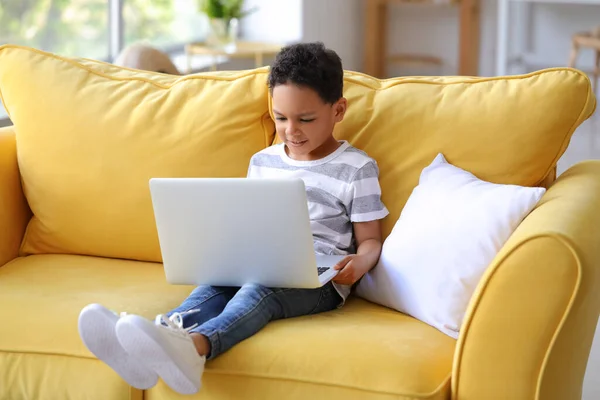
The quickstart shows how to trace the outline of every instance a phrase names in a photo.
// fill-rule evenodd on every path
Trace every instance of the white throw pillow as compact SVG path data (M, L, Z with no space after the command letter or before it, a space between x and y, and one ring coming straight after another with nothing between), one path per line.
M529 214L545 193L545 189L495 184L483 181L468 172L447 163L443 155L439 154L431 164L422 171L419 184L412 193L390 235L384 242L380 261L374 269L364 276L357 288L357 295L371 301L397 310L412 316L440 330L453 338L457 338L470 299L483 273L521 221Z

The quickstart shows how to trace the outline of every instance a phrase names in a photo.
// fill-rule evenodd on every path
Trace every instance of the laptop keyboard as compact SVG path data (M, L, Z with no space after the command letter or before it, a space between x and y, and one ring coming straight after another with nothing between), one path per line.
M331 268L329 267L319 267L317 268L318 272L318 275L320 275L324 273L325 272Z

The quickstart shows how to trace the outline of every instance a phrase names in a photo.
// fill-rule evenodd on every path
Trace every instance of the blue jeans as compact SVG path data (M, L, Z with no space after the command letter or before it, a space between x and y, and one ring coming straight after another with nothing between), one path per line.
M207 338L211 346L210 354L206 358L212 359L228 350L236 344L248 338L258 332L271 321L299 316L319 313L335 309L342 303L342 299L333 286L331 282L320 288L314 289L299 289L269 288L254 284L247 284L240 288L224 287L200 286L193 290L186 300L178 307L167 314L168 317L175 312L187 314L182 315L184 328L199 324L188 332L202 334Z

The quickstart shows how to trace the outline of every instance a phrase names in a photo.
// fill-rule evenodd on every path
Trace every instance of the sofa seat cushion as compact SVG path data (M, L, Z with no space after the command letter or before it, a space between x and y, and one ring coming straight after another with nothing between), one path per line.
M192 75L182 77L127 69L104 63L69 59L30 49L7 45L0 47L0 97L16 128L19 166L25 195L33 213L22 247L22 254L76 254L160 262L161 256L148 183L151 177L242 177L246 175L251 156L273 142L274 125L268 114L267 68L236 72L227 71Z
M125 310L150 316L176 304L189 292L189 287L178 287L165 285L161 265L156 264L78 256L52 255L37 255L16 259L0 268L0 383L0 399L33 399L52 398L56 399L141 400L143 393L128 386L118 375L88 352L78 335L77 320L81 308L89 303L98 302L117 310Z
M387 399L444 399L449 397L451 372L455 341L431 327L403 314L352 297L342 309L318 315L274 322L258 334L207 364L203 388L198 398L284 398L289 399L328 398L361 399L365 397ZM0 323L0 382L11 382L11 377L27 380L11 387L12 393L0 393L1 398L36 398L26 393L38 393L54 379L61 380L56 398L93 398L84 396L93 389L98 391L98 398L125 398L132 393L116 374L89 353L77 334L77 317L82 307L95 301L115 310L136 313L151 318L176 306L187 296L193 287L166 285L161 264L68 255L35 255L14 260L0 269L0 320L5 321L19 321L19 324ZM162 383L145 394L146 399L166 399L178 397Z

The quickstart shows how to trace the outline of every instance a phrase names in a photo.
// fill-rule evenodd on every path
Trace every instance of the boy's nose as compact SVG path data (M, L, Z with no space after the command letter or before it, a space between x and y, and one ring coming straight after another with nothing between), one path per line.
M297 125L293 123L288 123L288 124L285 131L286 133L286 135L293 135L297 133L298 133Z

